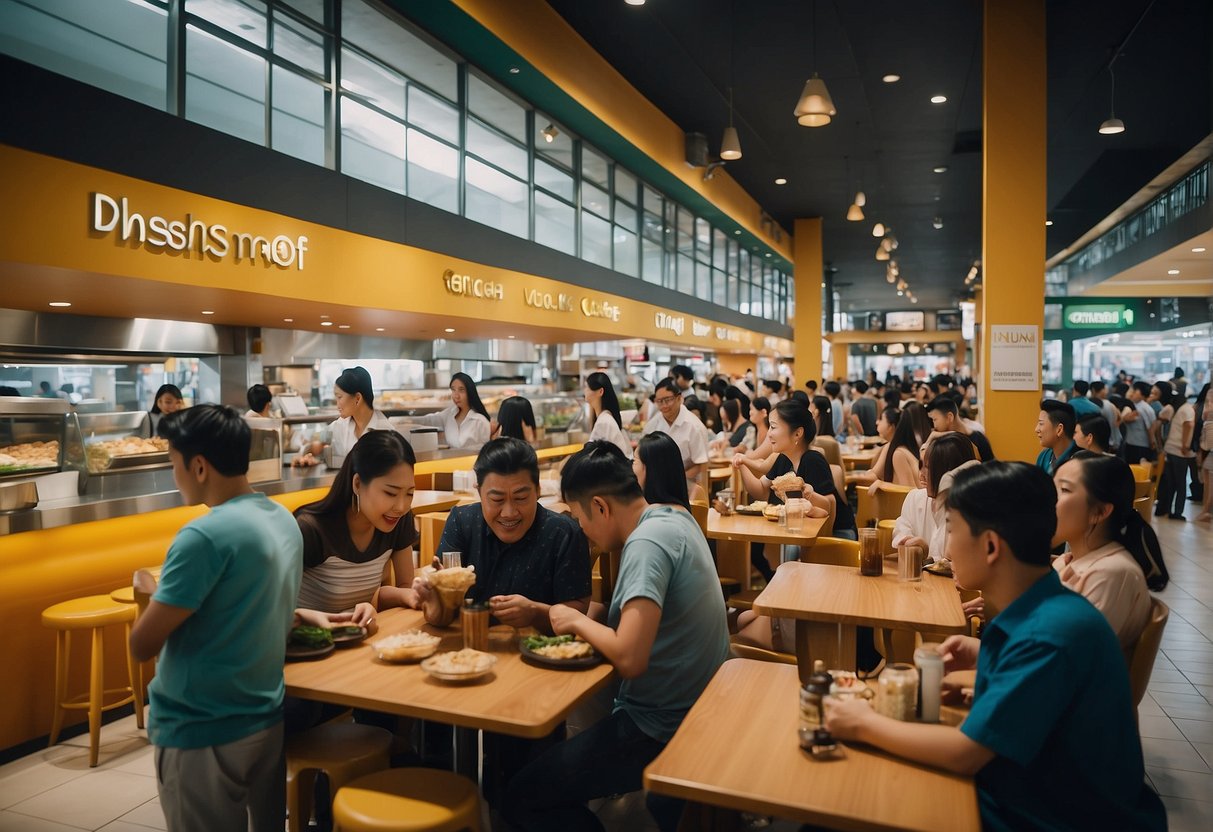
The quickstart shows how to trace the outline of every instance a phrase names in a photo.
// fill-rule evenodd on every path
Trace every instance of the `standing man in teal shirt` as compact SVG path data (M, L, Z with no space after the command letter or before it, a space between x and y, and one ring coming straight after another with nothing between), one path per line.
M957 583L964 589L982 590L987 610L994 611L981 640L951 635L940 648L947 671L977 667L973 707L960 727L902 722L876 714L866 702L844 703L827 710L827 728L841 739L864 742L901 756L975 778L984 830L1166 830L1164 805L1147 784L1127 669L1117 638L1102 614L1082 596L1065 588L1050 565L1049 546L1056 527L1056 490L1044 470L1022 463L992 462L957 473L947 498L947 551Z
M1073 440L1076 424L1075 410L1070 404L1050 399L1046 399L1041 402L1038 420L1035 431L1042 449L1034 464L1052 476L1059 467L1080 449Z
M592 441L569 460L562 472L563 498L588 539L603 551L622 550L618 577L609 610L593 602L588 615L564 604L552 605L549 614L554 632L576 634L612 663L623 680L610 716L539 756L512 778L502 813L517 830L561 832L602 829L601 824L585 804L589 799L641 789L643 770L665 747L700 694L729 654L727 619L715 569L707 542L692 515L680 507L647 504L630 463L612 442ZM683 802L650 795L646 804L663 832L677 828Z
M182 527L168 551L158 588L131 632L131 653L138 662L160 655L157 673L150 686L149 736L155 748L158 791L169 832L244 830L281 832L286 811L282 713L284 653L302 572L302 536L291 512L251 489L246 477L251 437L247 424L233 408L203 404L163 418L158 430L169 442L174 479L187 505L206 504L212 511Z

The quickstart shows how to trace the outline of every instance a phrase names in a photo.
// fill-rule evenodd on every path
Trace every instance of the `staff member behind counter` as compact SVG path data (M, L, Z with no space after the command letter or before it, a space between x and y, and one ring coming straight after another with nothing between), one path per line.
M443 411L410 419L415 423L438 427L443 430L447 446L451 448L477 448L489 441L491 432L488 414L480 398L474 381L465 372L454 373L450 385L452 405Z
M346 456L358 440L369 430L395 430L382 412L373 408L374 393L369 372L360 365L344 370L335 381L334 394L339 417L329 425L331 437L330 442L334 464ZM311 452L297 456L292 464L303 466L313 466L320 463Z
M158 429L161 418L165 415L173 413L183 409L185 405L181 390L174 384L164 384L159 387L153 400L153 404L149 412L152 436L158 436Z

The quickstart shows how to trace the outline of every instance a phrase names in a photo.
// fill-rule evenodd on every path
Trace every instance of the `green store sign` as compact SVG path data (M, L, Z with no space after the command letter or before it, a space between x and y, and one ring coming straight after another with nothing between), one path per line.
M1064 310L1063 327L1067 329L1127 329L1133 325L1135 316L1133 309L1121 304L1104 305L1080 305L1066 306Z

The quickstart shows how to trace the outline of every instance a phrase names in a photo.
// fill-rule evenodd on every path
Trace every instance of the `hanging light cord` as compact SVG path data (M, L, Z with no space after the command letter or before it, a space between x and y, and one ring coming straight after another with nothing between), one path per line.
M1115 76L1113 68L1115 62L1122 54L1128 43L1140 26L1157 0L1150 0L1147 4L1131 28L1121 41L1114 49L1105 67L1111 76L1111 88L1110 115L1114 117Z

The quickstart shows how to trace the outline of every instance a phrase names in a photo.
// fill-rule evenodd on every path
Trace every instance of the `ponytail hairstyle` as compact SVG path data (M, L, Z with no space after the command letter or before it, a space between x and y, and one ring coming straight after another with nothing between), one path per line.
M603 412L610 414L620 428L622 428L622 420L617 396L609 376L602 372L592 372L586 378L585 383L588 388L595 391L602 391L601 407Z
M771 405L769 399L763 395L754 399L752 403L752 409L757 409L763 411L763 415L762 419L765 427L769 428L769 414L771 410Z
M749 396L744 393L741 389L735 386L728 386L723 397L726 401L733 400L739 404L740 410L748 422L750 419L751 401Z
M1106 504L1111 506L1111 512L1106 522L1111 538L1126 549L1141 568L1149 588L1159 592L1169 583L1169 575L1155 531L1133 507L1135 484L1133 474L1127 463L1119 458L1080 450L1069 461L1080 464L1081 479L1091 505Z
M790 399L777 403L775 410L781 421L787 425L789 440L798 429L803 429L803 439L806 449L811 446L817 435L816 425L808 407L795 400Z
M817 412L817 419L816 430L818 435L827 436L832 436L834 433L833 427L832 406L831 401L827 396L817 395L812 398L812 404Z
M452 375L451 380L452 385L456 380L462 382L465 388L469 410L481 414L488 422L489 416L479 396L475 383L467 373L461 372L457 372Z
M904 414L899 409L890 407L885 410L883 414L886 420L895 428L885 453L884 468L881 477L885 482L893 482L894 476L894 456L897 449L903 447L910 451L914 458L920 461L919 446L913 424L913 420Z
M919 401L906 402L901 409L903 419L908 418L912 427L915 439L919 448L926 442L933 429L932 423L925 407Z
M365 404L369 408L373 408L374 396L371 377L368 371L359 365L344 370L335 381L335 385L347 394L352 395L361 394Z
M375 479L387 474L403 462L414 468L416 464L415 454L410 444L403 436L394 430L371 430L364 433L346 457L327 494L322 499L299 507L294 513L296 517L306 514L322 516L327 515L339 515L348 509L354 499L353 479L356 474L364 486Z
M724 417L723 421L728 421L727 430L734 430L738 427L741 413L740 406L737 400L727 399L720 405L720 410Z

